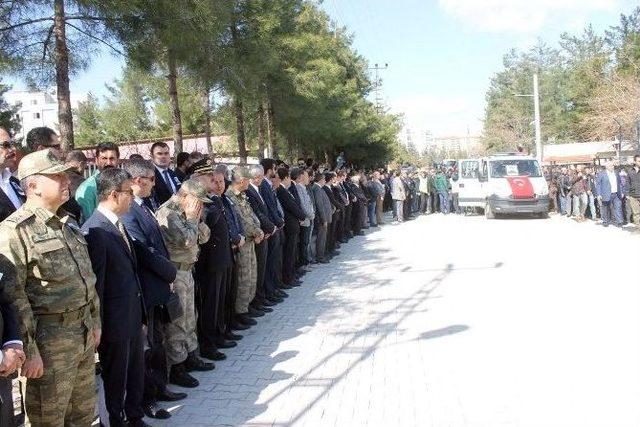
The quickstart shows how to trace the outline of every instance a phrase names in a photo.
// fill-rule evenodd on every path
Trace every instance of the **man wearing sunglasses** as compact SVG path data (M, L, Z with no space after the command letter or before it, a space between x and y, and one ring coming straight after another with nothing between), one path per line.
M16 170L18 165L18 157L16 147L9 134L5 129L0 128L0 221L2 221L17 209L24 203L25 199L24 193L20 187L18 179L13 176L12 172Z
M38 151L46 149L50 149L50 151L54 156L60 160L63 160L63 151L62 153L59 137L53 129L46 127L38 127L30 130L26 137L26 144L30 152Z

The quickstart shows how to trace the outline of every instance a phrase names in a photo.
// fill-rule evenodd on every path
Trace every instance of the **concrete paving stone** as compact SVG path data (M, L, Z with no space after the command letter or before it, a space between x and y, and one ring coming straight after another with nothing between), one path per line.
M431 215L359 237L341 247L342 254L329 265L318 266L305 276L303 286L289 291L290 297L261 319L211 372L197 374L203 386L192 392L167 422L149 421L153 426L312 426L529 427L636 427L640 425L640 309L640 286L628 277L628 271L597 266L636 266L639 236L558 218L546 220L512 219L489 221L481 217ZM553 249L564 242L570 245L561 258ZM611 251L594 250L598 245Z

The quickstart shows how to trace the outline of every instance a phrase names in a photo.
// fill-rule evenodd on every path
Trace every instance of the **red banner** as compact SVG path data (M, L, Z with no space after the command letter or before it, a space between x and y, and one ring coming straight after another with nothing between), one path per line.
M506 177L507 180L511 188L512 194L513 199L529 199L535 197L535 192L532 184L529 178L524 176L520 177Z

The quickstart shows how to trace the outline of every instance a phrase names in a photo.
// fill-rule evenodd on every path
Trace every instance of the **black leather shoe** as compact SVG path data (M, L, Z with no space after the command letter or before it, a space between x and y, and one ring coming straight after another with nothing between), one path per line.
M225 349L232 348L237 346L237 343L234 341L228 341L223 339L223 340L214 341L217 348L221 349Z
M232 333L234 332L228 332L224 335L225 339L233 341L238 341L242 339L243 337L244 336L237 334Z
M249 329L250 326L244 324L237 321L232 321L230 325L230 329L238 331L239 330L245 330Z
M173 402L181 400L186 398L188 394L181 392L173 392L165 388L161 393L160 391L156 397L158 401L169 402Z
M215 369L215 365L213 363L205 362L198 357L194 353L190 353L187 359L184 363L185 368L186 372L197 371L203 372L208 371Z
M273 302L266 298L265 299L262 303L263 308L268 308L276 305L278 303ZM272 310L271 308L270 310Z
M271 296L267 297L268 301L269 301L274 305L275 305L284 301L284 299L274 294L275 295L269 295Z
M288 298L289 294L284 291L280 289L278 289L274 292L276 292L276 295L282 298Z
M262 306L258 307L258 309L266 313L273 312L273 309L269 307L265 306Z
M326 259L319 259L318 262L320 264L327 264L330 262Z
M179 364L171 367L169 378L169 382L176 385L187 388L194 388L199 385L199 381L195 378L188 374L183 364Z
M220 352L216 349L212 349L202 350L201 348L200 352L200 356L207 359L217 361L225 360L227 356L224 353Z
M282 291L283 290L288 290L292 289L292 286L288 284L283 284L281 285L280 285L278 289Z
M257 324L257 323L258 322L244 314L239 314L241 315L237 315L237 319L236 320L241 323L246 325L253 326Z
M157 406L155 403L151 403L143 405L143 411L146 416L150 418L159 419L167 419L171 417L171 414L166 410Z
M296 287L300 286L303 282L300 280L294 280L290 285L290 286L295 287Z
M249 307L248 312L248 316L254 318L261 317L265 315L265 312L259 309L257 309L253 307Z

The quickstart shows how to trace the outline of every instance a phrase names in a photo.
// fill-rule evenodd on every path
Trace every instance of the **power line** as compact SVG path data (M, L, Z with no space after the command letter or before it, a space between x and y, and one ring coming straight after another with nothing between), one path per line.
M384 100L382 92L382 80L380 76L380 71L387 70L389 65L386 62L383 67L376 63L374 67L370 67L369 70L374 70L374 75L375 75L373 84L374 92L374 100L376 105L376 109L378 113L382 113Z

